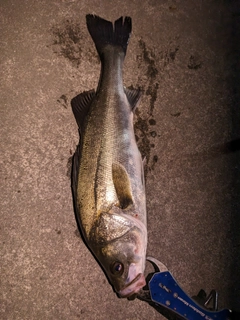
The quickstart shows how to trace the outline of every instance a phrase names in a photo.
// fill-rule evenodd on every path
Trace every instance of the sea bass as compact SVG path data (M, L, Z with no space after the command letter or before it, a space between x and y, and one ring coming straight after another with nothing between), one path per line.
M75 210L75 215L78 227L85 242L105 272L106 276L119 297L128 297L139 291L145 284L144 272L145 266L147 241L145 189L143 163L142 158L136 143L133 125L133 112L139 101L141 94L141 90L127 89L123 87L122 70L132 26L130 17L120 18L114 24L97 16L88 14L86 18L88 30L94 42L101 61L101 73L97 89L82 93L72 99L71 103L73 112L79 129L80 140L73 158L72 177L72 187Z

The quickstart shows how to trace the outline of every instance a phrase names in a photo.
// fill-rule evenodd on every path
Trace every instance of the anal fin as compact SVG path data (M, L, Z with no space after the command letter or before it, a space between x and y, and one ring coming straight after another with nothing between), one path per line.
M139 104L142 93L141 89L136 89L124 88L124 90L130 105L131 105L132 109L133 113L134 112L138 105Z

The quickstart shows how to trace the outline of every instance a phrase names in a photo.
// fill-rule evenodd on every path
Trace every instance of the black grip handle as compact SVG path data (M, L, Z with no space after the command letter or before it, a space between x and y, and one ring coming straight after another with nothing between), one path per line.
M240 318L240 311L232 311L231 314L231 320L239 320Z

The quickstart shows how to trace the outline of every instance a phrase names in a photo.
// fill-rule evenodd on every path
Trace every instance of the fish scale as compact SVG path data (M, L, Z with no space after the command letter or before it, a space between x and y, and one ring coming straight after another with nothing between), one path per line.
M113 127L108 124L113 122L114 116L114 112L113 108L108 108L106 111L106 116L104 120L103 135L106 138L101 141L101 147L99 157L99 165L96 174L95 178L96 200L96 209L98 214L105 210L109 210L113 204L117 204L117 197L113 183L111 178L112 176L112 164L114 160L114 152L116 145L115 131ZM106 103L107 107L110 103ZM106 183L102 183L103 180Z

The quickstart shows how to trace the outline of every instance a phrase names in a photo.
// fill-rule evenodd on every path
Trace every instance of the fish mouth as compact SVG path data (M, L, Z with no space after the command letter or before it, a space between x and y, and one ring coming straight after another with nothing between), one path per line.
M123 289L118 292L119 297L122 298L127 298L138 292L140 289L146 285L146 283L144 275L141 273L139 273L133 280L126 285Z

